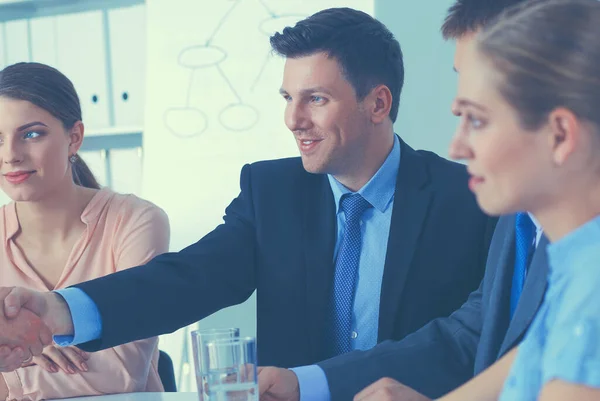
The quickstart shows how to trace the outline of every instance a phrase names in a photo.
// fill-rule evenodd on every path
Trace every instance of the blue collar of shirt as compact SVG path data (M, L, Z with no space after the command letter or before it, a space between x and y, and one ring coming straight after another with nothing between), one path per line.
M395 135L393 148L388 156L382 165L373 177L357 192L365 198L373 207L383 213L392 202L395 191L401 156L399 138ZM352 192L328 173L328 177L335 201L336 209L336 215L339 211L340 198L347 193Z

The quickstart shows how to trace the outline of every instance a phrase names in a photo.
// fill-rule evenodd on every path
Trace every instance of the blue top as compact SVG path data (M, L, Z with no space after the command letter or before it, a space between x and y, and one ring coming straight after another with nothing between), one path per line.
M550 269L548 277L548 289L543 303L518 350L516 357L500 397L500 401L536 401L545 384L554 379L558 379L571 383L600 388L600 292L600 215L548 247Z
M358 191L373 207L365 212L362 218L362 232L363 244L361 252L353 313L352 327L354 331L352 344L354 349L369 349L377 343L379 310L379 300L386 253L381 252L381 244L387 244L391 222L391 218L396 181L400 162L400 140L395 136L392 150L381 167L365 186ZM61 346L75 345L101 338L102 323L98 308L88 295L77 287L55 291L63 296L70 309L74 327L74 336L57 336L54 341ZM339 202L342 195L351 192L331 176L328 177L336 204L337 227L338 227L334 258L337 254L341 237L345 226L345 215L339 209Z

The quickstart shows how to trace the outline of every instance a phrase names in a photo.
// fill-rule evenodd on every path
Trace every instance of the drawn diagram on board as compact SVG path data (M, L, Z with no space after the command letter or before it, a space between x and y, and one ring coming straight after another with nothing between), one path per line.
M265 9L270 16L259 23L259 30L268 38L277 32L281 32L286 27L295 25L296 22L308 16L307 15L297 14L277 14L266 4L265 0L259 0L260 3ZM254 90L262 75L269 61L271 52L269 50L265 57L262 65L258 74L251 87L251 91L255 91Z
M177 62L182 67L190 70L185 106L168 108L165 112L163 119L166 127L174 135L180 137L193 137L201 134L207 130L209 125L209 118L204 111L191 105L193 82L198 71L209 68L216 68L223 81L237 101L228 105L219 112L218 119L221 126L230 131L247 131L253 128L259 121L259 112L256 107L244 101L221 66L228 57L227 50L212 44L214 39L234 10L243 0L229 0L233 3L219 21L216 27L203 44L191 46L182 49L179 53ZM259 22L258 28L265 36L269 37L276 32L280 32L284 27L292 25L307 15L295 14L277 14L266 4L265 0L257 0L270 16ZM256 78L249 89L253 92L269 61L271 53L269 50L266 55ZM236 115L237 119L227 117Z

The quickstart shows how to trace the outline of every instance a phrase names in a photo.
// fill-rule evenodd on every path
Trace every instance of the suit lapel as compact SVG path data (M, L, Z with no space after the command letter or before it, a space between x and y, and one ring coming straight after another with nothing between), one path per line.
M420 155L401 140L401 158L394 198L393 209L385 263L380 301L380 307L378 341L392 337L398 307L417 243L433 194L427 186L429 179L427 168L424 161Z
M542 302L546 289L548 269L548 263L546 249L548 242L546 238L542 236L533 256L524 285L521 297L517 306L512 320L509 325L508 330L500 351L500 355L505 353L518 343L535 316Z
M512 277L514 269L515 237L515 216L511 216L500 220L502 222L497 226L494 236L501 236L502 239L498 248L496 249L491 248L488 255L488 265L487 269L491 269L490 264L497 264L492 286L489 291L489 298L492 302L487 303L488 308L484 313L491 317L483 320L485 325L482 330L485 334L487 350L483 353L485 361L483 366L488 366L496 360L498 353L505 338L506 331L509 324L510 304L510 298L512 282ZM496 242L492 240L492 245Z
M308 183L304 190L303 211L303 247L305 259L307 276L307 320L309 324L307 330L314 359L318 360L322 359L326 352L323 333L326 329L326 321L329 302L329 296L333 279L334 269L333 258L336 234L336 222L334 198L326 175L319 175L307 174Z

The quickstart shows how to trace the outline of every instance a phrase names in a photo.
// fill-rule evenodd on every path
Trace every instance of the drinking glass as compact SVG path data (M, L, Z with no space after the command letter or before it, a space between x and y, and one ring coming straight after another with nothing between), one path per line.
M202 371L205 376L204 391L210 401L258 401L256 341L253 337L226 339L221 338L202 343L203 349L200 363Z
M193 354L196 380L199 398L200 401L205 401L209 399L205 391L206 377L201 366L203 348L203 344L207 342L219 339L234 339L239 337L239 328L227 328L225 329L212 329L196 330L191 332Z

